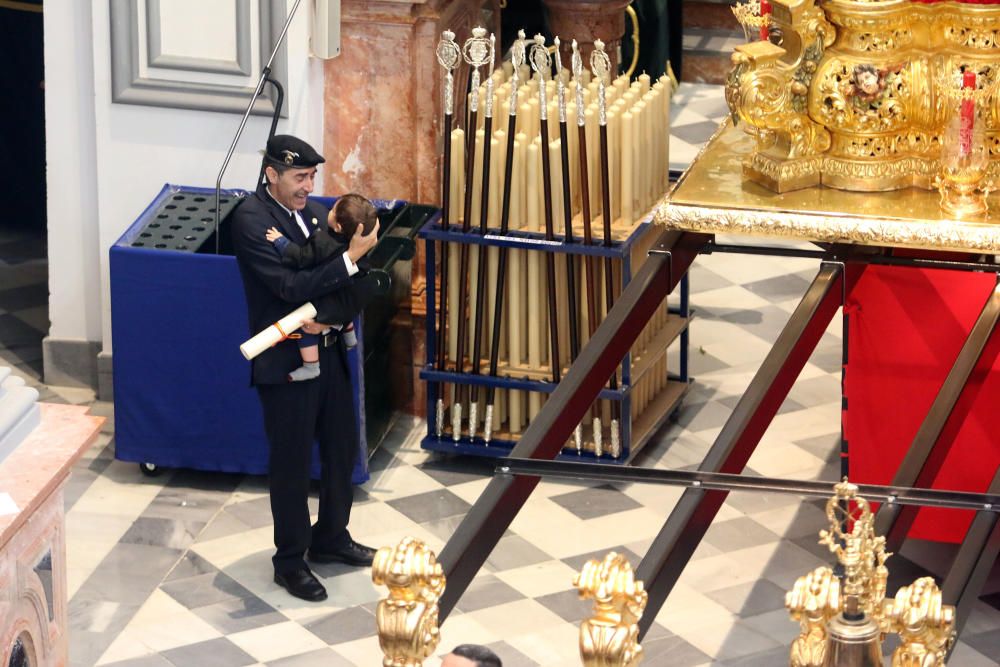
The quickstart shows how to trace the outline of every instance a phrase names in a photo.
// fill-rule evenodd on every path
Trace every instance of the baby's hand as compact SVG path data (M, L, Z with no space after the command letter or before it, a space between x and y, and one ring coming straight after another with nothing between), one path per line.
M275 227L272 227L267 230L266 234L266 238L269 242L273 242L280 238L283 236Z

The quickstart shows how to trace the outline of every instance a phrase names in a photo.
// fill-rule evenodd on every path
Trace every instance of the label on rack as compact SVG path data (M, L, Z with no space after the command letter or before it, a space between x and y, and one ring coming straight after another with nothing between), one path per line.
M562 245L562 242L554 240L541 239L518 237L513 237L491 234L483 235L483 239L497 241L516 241L531 244L557 246Z

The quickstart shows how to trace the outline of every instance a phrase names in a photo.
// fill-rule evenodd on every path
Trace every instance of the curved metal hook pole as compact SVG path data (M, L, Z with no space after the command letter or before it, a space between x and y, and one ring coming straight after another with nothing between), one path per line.
M217 177L215 189L215 231L216 243L215 254L219 254L221 237L220 222L220 196L222 179L234 153L256 101L262 93L264 85L270 75L270 69L274 59L285 38L291 22L302 0L296 0L286 19L285 23L267 62L262 70L253 94L224 160ZM276 122L272 122L272 133L276 127ZM280 101L275 113L280 109ZM280 94L279 101L284 95Z

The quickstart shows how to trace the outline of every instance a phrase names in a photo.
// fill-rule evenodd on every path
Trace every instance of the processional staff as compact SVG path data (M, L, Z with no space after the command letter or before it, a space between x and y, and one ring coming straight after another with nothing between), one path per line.
M469 102L469 120L466 130L467 134L474 134L477 122L478 102L478 91L480 79L479 68L486 63L489 55L489 41L486 37L486 29L477 26L473 31L473 35L463 45L463 57L471 67L470 73L471 81L470 85L471 95ZM456 372L463 372L468 323L467 319L468 293L466 282L466 277L469 271L469 246L463 242L460 249L458 333L456 364ZM470 232L472 208L472 190L474 186L475 144L473 139L467 152L465 189L462 232L466 234ZM458 441L461 436L462 409L460 399L460 386L456 384L453 395L452 425L453 429L453 440Z
M583 88L584 88L582 59L575 38L572 42L572 70L576 84L577 115L582 207L583 236L585 245L593 246L592 225L589 193L586 124ZM597 324L597 314L596 267L593 255L587 255L585 259L587 291L588 324L589 336L593 337ZM603 452L603 435L601 422L595 403L594 416L592 420L595 456L601 456Z
M447 232L450 227L451 140L453 117L454 78L452 73L459 63L462 56L453 32L447 30L442 33L436 52L438 61L445 70L444 95L444 155L442 185L442 198L443 208L441 222L441 230ZM449 245L445 240L440 243L441 280L437 350L437 367L440 372L446 371ZM444 382L439 385L439 393L436 406L436 435L440 438L443 432L444 412Z
M489 64L486 82L484 113L484 141L482 175L480 219L480 232L484 237L488 231L489 193L491 157L492 119L494 80L495 37L491 34L489 40ZM473 321L474 337L471 373L477 376L480 372L480 363L482 348L482 327L484 323L483 311L486 301L486 285L488 254L486 246L481 246L478 255L478 272L475 311ZM469 437L474 438L478 423L478 410L479 388L478 384L472 384L470 391L469 424Z
M569 165L569 142L567 122L567 108L565 96L565 83L563 79L559 36L554 38L557 88L557 102L559 113L560 145L563 207L565 235L565 242L569 244L575 242L572 224L572 212ZM566 255L568 304L569 338L571 362L577 358L580 348L578 328L577 291L575 257L571 254ZM574 442L578 453L582 453L582 427L578 424L574 431Z
M509 105L509 112L501 213L500 234L505 235L509 229L511 191L518 102L519 70L525 59L524 31L520 31L511 51L511 59L513 67ZM508 250L507 246L500 246L498 254L497 283L494 310L490 358L489 377L495 378L497 374L506 277ZM484 438L487 443L491 441L493 415L496 387L491 384L487 390L484 432Z
M612 244L610 185L609 178L609 156L605 82L610 73L611 61L604 49L604 42L597 38L590 59L591 72L598 81L598 105L602 199L602 210L604 241L604 246L610 248ZM612 401L611 441L609 451L612 456L616 457L620 456L619 415L620 402ZM613 263L610 256L605 256L604 261L605 287L605 299L608 311L612 308L614 297ZM610 376L610 390L617 390L617 366Z
M536 34L530 53L530 64L538 76L539 105L540 113L539 119L542 148L541 152L543 177L543 204L545 224L545 238L549 241L555 240L552 210L551 176L548 146L547 102L546 93L546 77L551 71L551 64L548 50L545 45L544 35ZM549 308L552 379L553 383L558 383L561 379L558 327L558 306L556 290L556 276L555 253L546 252Z

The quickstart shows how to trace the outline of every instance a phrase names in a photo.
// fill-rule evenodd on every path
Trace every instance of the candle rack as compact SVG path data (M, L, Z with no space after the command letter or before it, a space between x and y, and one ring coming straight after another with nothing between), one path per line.
M480 359L480 373L473 373L472 363L467 361L460 370L450 357L443 372L437 368L437 299L428 299L425 365L419 377L427 383L428 431L421 443L423 449L440 452L495 457L508 456L533 415L557 385L552 382L550 361L512 360L509 345L502 349L497 377L487 375L489 359ZM586 438L581 451L572 440L568 441L559 459L619 464L629 463L665 421L677 411L691 381L688 371L689 325L692 314L689 305L689 284L685 275L674 302L664 302L617 369L620 384L617 389L603 388L598 396L599 413L606 428L613 403L619 404L621 417L621 451L595 454L593 442ZM540 232L514 231L502 236L493 230L485 236L475 231L464 234L457 224L444 231L437 220L425 224L419 236L426 241L426 270L430 287L437 283L437 246L439 242L494 252L503 247L512 253L512 262L541 264L545 253L555 253L561 262L572 261L582 264L585 258L612 258L621 288L628 283L647 255L659 232L648 220L631 225L615 223L616 239L610 247L599 245L587 246L580 242L567 243L563 235L550 242ZM438 427L437 399L444 394L446 404L445 415L450 414L449 397L452 387L494 386L502 398L494 417L493 439L487 444L482 427L471 437L465 428L456 441L448 419ZM544 349L549 330L543 328L534 345ZM516 295L507 293L508 300L527 307ZM560 305L560 321L566 317L565 303ZM545 307L542 303L537 316L543 321ZM566 357L561 365L565 373L570 361ZM582 302L576 312L585 313ZM584 432L590 434L590 426L585 424Z

